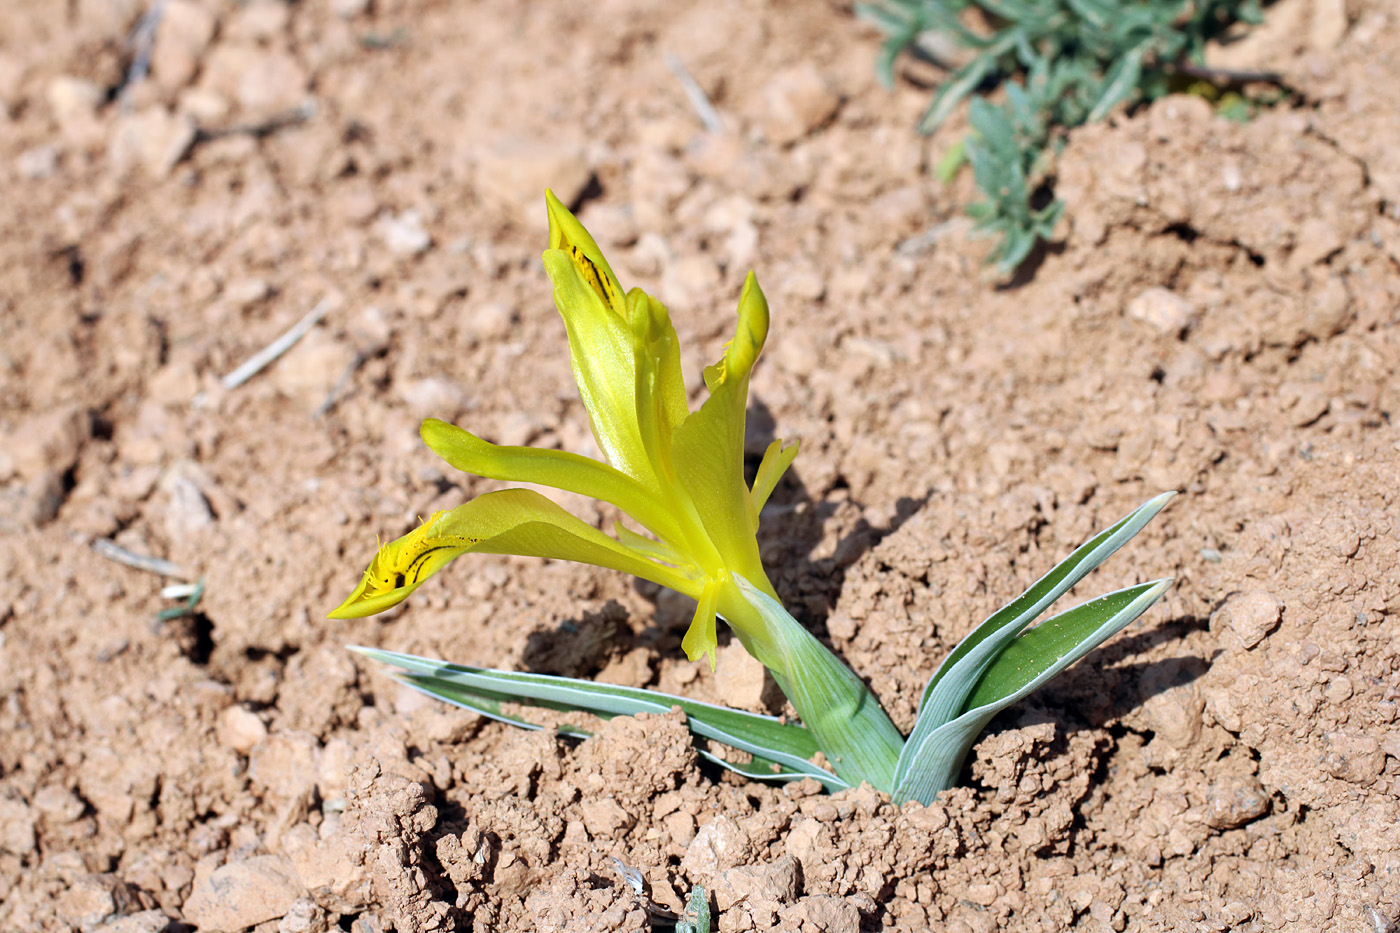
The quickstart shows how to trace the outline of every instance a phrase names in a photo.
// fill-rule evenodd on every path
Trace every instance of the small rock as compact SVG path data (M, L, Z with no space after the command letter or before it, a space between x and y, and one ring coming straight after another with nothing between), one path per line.
M33 181L51 177L58 169L59 152L57 147L50 145L42 145L25 150L15 160L16 169L22 178Z
M776 74L764 88L764 128L772 141L782 144L794 142L807 136L827 122L836 112L841 102L839 95L832 91L814 65L809 62L786 69Z
M198 71L199 61L213 38L217 23L216 15L206 6L191 0L171 0L166 5L160 21L151 56L151 72L154 80L169 90L178 90L190 82Z
M1252 590L1231 597L1222 608L1219 615L1225 626L1238 637L1246 649L1253 648L1278 626L1284 605L1273 593L1261 590Z
M689 845L682 862L682 870L694 876L712 877L720 872L752 861L755 855L750 839L737 822L730 816L721 814L700 828Z
M1165 288L1155 287L1142 291L1127 304L1126 313L1129 317L1147 324L1163 335L1179 336L1193 325L1197 317L1197 311L1191 302Z
M196 137L196 128L193 120L186 114L172 114L160 106L154 106L132 113L124 113L113 123L108 148L109 165L114 173L120 176L139 163L153 178L164 177L186 156Z
M311 793L315 789L319 772L318 760L319 744L315 736L306 731L272 733L267 739L251 748L249 754L249 776L255 785L259 785L272 795L283 798L291 798Z
M238 931L286 915L300 897L306 893L289 861L284 856L264 855L228 863L214 870L202 884L197 885L182 908L186 918L202 930Z
M542 228L548 224L543 192L549 187L565 205L576 203L593 174L581 145L556 138L542 139L510 137L487 149L477 157L477 187L487 199L512 213L517 219L535 228Z
M126 913L138 905L134 892L127 884L111 874L99 874L79 878L60 896L56 905L56 911L60 917L69 923L84 929L90 929L102 923L115 914Z
M208 501L198 485L186 476L175 475L166 482L168 499L164 519L165 531L170 540L177 541L196 535L206 530L214 524L214 515Z
M817 930L823 933L860 933L860 914L855 905L840 897L812 895L802 898L792 907L785 910L781 916L791 922L800 919L805 921L802 930Z
M216 728L216 737L219 744L246 755L269 735L266 726L256 714L242 706L234 705L227 708L219 715Z
M781 695L764 666L750 655L739 642L735 641L718 649L716 653L716 690L727 705L743 709L759 711L768 709L770 704L780 699Z
M85 805L72 790L60 785L49 785L39 790L35 795L33 801L34 808L44 814L48 820L59 823L70 823L81 817L85 809Z
M486 302L472 308L464 325L466 331L474 340L485 343L501 340L507 337L517 322L517 316L510 306L499 302Z
M280 920L277 927L277 933L325 933L329 928L326 912L309 897L302 897L297 899L289 910Z
M67 496L67 487L62 473L57 470L48 470L24 484L20 492L20 499L16 516L19 523L24 527L39 528L55 519Z
M172 919L159 909L151 909L137 912L114 918L95 928L91 933L167 933L173 923Z
M739 904L755 898L785 904L792 903L797 897L800 886L801 869L797 860L791 856L784 856L767 865L744 865L722 871L712 884L716 905L720 911L726 911Z
M305 70L291 54L281 50L263 49L251 44L220 42L214 46L206 61L200 85L238 103L251 116L269 116L290 110L301 104L307 90L308 80Z
M22 801L0 797L0 852L5 852L18 857L25 857L35 850L36 838L33 811Z
M1206 791L1207 821L1210 826L1218 830L1234 829L1261 817L1268 812L1270 804L1268 793L1254 776L1234 776L1210 784Z
M344 19L351 19L367 13L370 6L370 0L331 0L331 9L338 16Z
M390 252L400 256L416 256L428 250L432 244L432 238L423 225L423 218L417 210L410 209L398 214L386 213L381 216L375 226L375 231Z
M432 377L412 380L405 384L396 386L399 395L414 416L421 418L429 416L451 421L466 405L468 395L463 387L448 379Z
M1331 776L1351 783L1368 786L1379 778L1385 767L1385 753L1377 739L1369 735L1338 732L1324 736L1325 755L1323 765L1325 771Z
M685 308L691 308L705 304L711 299L721 282L721 273L713 258L703 253L681 257L667 264L663 272L659 290L660 294L668 305Z
M92 421L87 412L75 406L69 406L33 416L19 423L5 441L8 468L23 478L33 478L49 472L65 473L75 465L81 448L91 435Z
M229 38L259 42L275 40L287 31L291 14L290 4L282 0L252 0L239 5L227 24L226 33Z
M68 75L61 75L51 80L46 90L46 99L55 118L59 124L64 126L77 122L93 118L104 99L104 91L92 82Z
M636 817L625 810L614 797L607 797L586 799L580 805L580 812L585 826L591 836L595 838L616 839L636 824Z

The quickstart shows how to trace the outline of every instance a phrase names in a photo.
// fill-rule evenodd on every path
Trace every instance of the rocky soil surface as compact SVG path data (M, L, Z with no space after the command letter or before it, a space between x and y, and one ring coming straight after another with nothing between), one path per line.
M647 930L649 907L677 910L696 883L710 889L720 931L1376 931L1400 924L1400 501L1400 117L1400 12L1388 0L1278 0L1255 36L1216 52L1222 65L1278 69L1298 99L1240 125L1183 96L1072 134L1056 182L1068 208L1061 238L1012 283L990 279L960 208L975 195L968 177L943 187L930 172L961 126L926 141L911 130L939 73L911 64L891 91L872 76L880 39L843 4L320 0L10 0L0 8L0 766L0 929L95 933ZM642 686L780 712L781 698L736 644L722 646L717 670L687 662L678 647L692 610L682 599L588 567L502 557L464 558L386 617L326 621L381 539L494 484L450 471L417 441L423 416L450 418L491 440L595 453L541 265L546 184L577 208L625 281L658 293L678 324L691 386L728 337L742 276L755 268L774 308L771 341L755 375L749 441L799 440L802 453L764 515L764 554L784 601L870 681L903 728L934 665L958 639L1092 532L1162 489L1185 493L1092 580L1096 592L1163 575L1178 581L1161 606L1041 693L997 719L964 772L968 783L931 806L894 807L874 791L757 786L701 765L677 716L614 720L585 742L514 730L420 698L343 650L350 643ZM236 388L223 377L315 308L319 323L282 359ZM161 619L163 584L204 581L194 614ZM172 563L158 574L112 561L100 541ZM722 125L703 124L672 64L697 80ZM642 873L645 896L626 883L618 861Z

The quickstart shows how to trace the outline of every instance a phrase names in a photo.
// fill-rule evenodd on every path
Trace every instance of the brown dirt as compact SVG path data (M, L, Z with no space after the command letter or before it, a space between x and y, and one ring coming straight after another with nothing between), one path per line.
M1237 126L1184 97L1073 135L1058 178L1071 221L1030 277L1004 288L988 281L959 211L971 182L941 188L925 170L957 131L923 142L909 131L928 94L910 81L889 93L871 78L878 39L841 5L452 2L170 0L148 81L119 92L138 0L10 0L0 12L0 618L0 929L159 931L175 920L206 930L637 930L647 909L609 858L639 868L657 905L677 910L696 882L714 892L720 930L1393 930L1400 919L1399 579L1400 129L1400 16L1386 0L1281 0L1263 39L1223 51L1232 65L1280 68L1306 101ZM868 678L906 729L925 678L955 641L1092 531L1163 488L1186 494L1092 581L1096 590L1171 573L1178 581L1160 609L994 725L968 766L969 784L929 807L894 808L873 792L757 787L698 765L679 719L617 720L583 744L515 731L417 698L341 650L349 641L491 665L615 680L765 707L773 697L736 646L723 649L717 674L680 657L684 601L586 567L490 557L464 559L390 616L342 624L324 620L382 538L491 484L451 473L415 440L420 417L449 417L496 441L592 450L539 257L545 183L576 204L626 280L660 292L678 321L691 379L721 348L743 273L756 268L774 306L773 340L755 378L754 450L774 434L802 442L802 455L764 520L765 553L784 600ZM198 617L158 622L160 577L106 561L89 546L107 536L208 582ZM327 316L295 350L241 388L224 390L218 379L324 299ZM676 53L714 99L728 130L706 134L663 60Z

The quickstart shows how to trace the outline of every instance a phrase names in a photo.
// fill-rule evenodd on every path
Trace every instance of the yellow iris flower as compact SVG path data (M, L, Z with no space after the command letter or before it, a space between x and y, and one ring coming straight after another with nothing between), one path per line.
M573 372L605 463L568 452L493 445L456 426L431 418L420 431L426 444L456 468L488 478L544 485L613 503L650 535L616 524L611 536L574 516L536 492L517 488L486 494L453 509L435 513L413 532L381 547L351 595L330 614L333 619L367 616L396 605L455 557L472 552L513 554L577 561L627 572L691 596L699 604L682 646L692 661L705 654L714 663L717 615L724 617L747 646L763 660L767 624L741 586L741 579L769 597L777 598L762 566L755 537L762 507L797 453L777 440L766 451L751 489L743 477L745 418L749 378L770 326L767 302L752 272L747 277L739 300L737 329L722 358L703 372L709 396L697 411L689 410L682 376L677 335L664 305L637 287L625 293L593 238L566 207L548 191L549 245L542 258L567 330Z

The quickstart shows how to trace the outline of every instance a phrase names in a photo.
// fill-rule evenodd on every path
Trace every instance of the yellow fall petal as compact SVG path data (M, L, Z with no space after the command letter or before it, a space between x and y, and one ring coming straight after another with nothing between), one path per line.
M509 554L575 561L621 571L697 597L701 586L672 567L664 566L629 548L572 515L538 493L522 489L509 489L483 495L453 509L437 513L412 533L382 547L352 594L330 616L334 618L350 618L377 613L403 600L425 580L455 558L469 552Z

